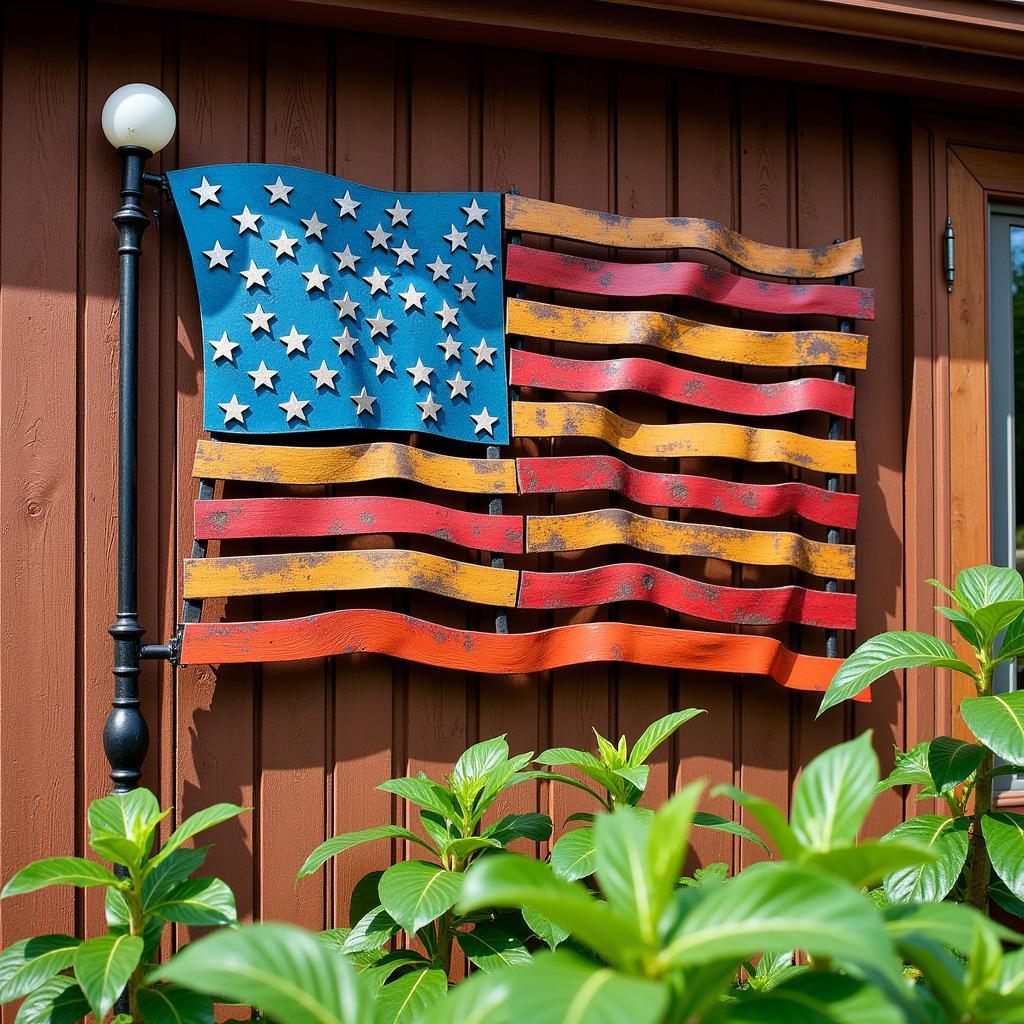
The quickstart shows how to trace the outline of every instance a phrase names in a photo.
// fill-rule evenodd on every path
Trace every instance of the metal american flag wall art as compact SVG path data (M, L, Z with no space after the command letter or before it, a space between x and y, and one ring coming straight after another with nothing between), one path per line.
M309 170L272 164L203 166L167 174L194 266L202 317L205 429L196 451L195 550L184 566L184 612L176 652L180 664L278 661L365 652L484 674L525 673L590 662L615 661L767 677L794 690L824 690L838 666L838 633L855 627L854 545L858 497L847 488L855 475L852 371L866 366L867 338L853 327L874 317L873 291L849 284L864 262L859 238L810 250L762 245L709 220L630 218L495 192L410 193L383 191ZM203 600L315 591L359 594L381 589L425 592L485 609L491 629L460 629L379 607L343 608L288 620L202 622ZM605 619L510 633L510 610L554 611L608 605ZM785 331L718 325L678 316L679 303L784 318ZM738 584L745 566L784 575L784 585L718 585L699 577L706 559L733 563ZM290 553L210 556L209 541L290 540ZM615 409L629 391L663 407L665 422L636 422ZM755 278L699 262L650 260L654 250L709 252ZM567 244L633 251L633 263L589 258L563 251ZM663 625L625 622L622 610L637 601L660 609ZM586 567L554 571L559 552L587 552ZM213 496L238 482L270 488L256 496ZM789 625L789 642L737 627ZM387 546L346 548L340 538L384 537ZM316 496L272 493L295 485L318 485ZM719 624L711 629L685 628L690 619ZM752 464L761 464L755 482L743 479ZM790 329L808 315L815 326Z

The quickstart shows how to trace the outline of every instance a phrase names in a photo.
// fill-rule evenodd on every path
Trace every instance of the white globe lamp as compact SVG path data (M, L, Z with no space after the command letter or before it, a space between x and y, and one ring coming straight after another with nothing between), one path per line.
M176 116L174 108L167 96L157 88L143 83L134 83L122 86L112 93L104 105L101 118L103 131L107 139L115 148L136 147L156 155L173 137L176 125Z

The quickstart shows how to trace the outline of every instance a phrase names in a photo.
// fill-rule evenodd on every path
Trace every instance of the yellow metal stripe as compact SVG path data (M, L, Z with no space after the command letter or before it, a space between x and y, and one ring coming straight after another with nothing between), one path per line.
M866 366L868 337L858 334L812 330L784 332L762 332L704 324L660 312L584 310L512 298L507 301L507 333L547 340L603 345L639 345L715 361L774 367L809 366L838 366L860 370Z
M829 544L808 540L794 533L755 531L718 526L667 521L645 517L624 509L606 509L556 516L531 516L527 518L526 553L568 551L620 544L656 554L685 555L759 565L787 565L824 578L851 579L855 578L855 548L851 545Z
M390 549L319 552L184 560L184 596L189 599L318 591L348 591L398 587L416 589L471 602L506 607L515 607L519 572L462 562L420 552Z
M437 454L390 442L334 447L281 447L200 440L197 445L193 474L197 478L250 481L263 483L304 484L358 483L382 479L404 479L446 490L482 494L516 493L516 474L514 460L469 459Z
M620 248L642 248L695 249L715 253L748 270L768 275L805 278L829 278L863 269L863 250L860 238L812 249L792 249L755 242L715 221L691 218L644 218L620 216L563 205L518 195L505 195L505 227L510 231L542 234Z
M639 456L681 458L686 457L722 457L754 462L781 462L831 474L850 474L856 471L855 446L853 441L832 441L779 430L718 423L674 424L640 424L619 416L602 406L584 403L536 403L514 402L512 406L512 435L519 437L586 437L600 439L620 451Z

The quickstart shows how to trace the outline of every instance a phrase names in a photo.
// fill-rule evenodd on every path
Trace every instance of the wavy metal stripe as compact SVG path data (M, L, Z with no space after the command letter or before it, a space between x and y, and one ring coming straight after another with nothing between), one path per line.
M637 456L681 458L686 457L710 457L733 458L755 463L780 462L831 474L853 474L856 469L855 444L851 441L832 441L784 431L721 423L675 424L641 424L621 417L602 406L585 403L542 403L512 402L512 430L515 437L586 437L602 440L615 449Z
M749 416L777 416L806 411L820 411L844 418L853 418L855 387L820 378L809 377L769 384L758 384L722 378L683 369L650 359L633 357L607 360L580 360L517 349L510 352L510 380L513 385L579 393L602 393L631 390L690 406Z
M516 460L520 491L524 494L544 494L589 491L609 491L618 493L637 503L657 507L707 509L742 517L771 517L792 514L823 525L852 529L856 526L859 499L856 494L833 492L806 484L794 482L767 485L738 483L700 476L654 472L637 469L610 455L520 458Z
M635 563L599 566L571 572L558 573L522 571L518 607L526 609L574 608L630 601L650 603L680 613L709 620L747 625L768 625L788 622L834 629L855 629L856 595L818 591L796 586L757 589L716 586L675 574L659 567Z
M523 545L523 517L474 513L413 499L359 495L335 497L290 497L225 500L201 500L195 502L195 537L200 540L252 538L349 536L382 533L412 534L437 538L465 547L504 553L521 553Z
M649 218L627 217L572 207L517 195L505 194L505 227L513 232L543 234L613 247L632 249L695 249L714 253L750 271L775 276L803 278L829 278L855 272L863 268L863 249L859 238L811 249L792 249L755 242L715 221L690 218Z
M687 523L649 518L624 509L606 509L553 516L527 516L526 553L581 550L607 545L621 544L656 554L693 556L760 565L788 565L820 577L852 580L855 575L855 548L851 545L822 543L788 532L753 531L722 526Z
M454 629L392 611L347 609L283 621L190 624L185 626L181 651L182 665L275 662L363 653L379 654L437 667L493 675L535 672L598 661L640 664L687 670L764 676L789 689L822 693L843 661L794 653L771 637L683 630L614 622L569 625L527 634L496 634ZM869 702L868 690L854 699Z
M462 562L425 553L397 549L315 552L184 560L184 596L188 599L321 591L346 591L391 588L411 588L470 602L506 607L515 606L519 574L515 571Z
M777 332L762 332L705 324L660 312L587 310L512 298L506 304L506 321L508 334L547 340L600 345L640 345L714 361L772 367L824 366L864 369L867 357L867 336L859 334L812 330Z
M814 314L870 320L875 318L874 289L832 285L792 285L754 280L716 269L706 264L689 262L639 263L615 263L518 245L508 245L505 276L512 282L580 293L618 297L681 296L750 311L791 315Z
M469 459L437 454L391 442L335 447L287 447L200 440L197 445L192 476L199 478L286 484L323 484L358 483L384 479L400 479L419 482L438 489L480 494L503 494L517 492L514 460Z

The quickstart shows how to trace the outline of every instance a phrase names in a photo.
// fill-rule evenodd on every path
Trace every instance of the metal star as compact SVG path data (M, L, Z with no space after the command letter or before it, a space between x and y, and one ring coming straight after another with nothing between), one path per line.
M496 348L488 346L485 338L481 338L481 341L477 347L471 347L470 350L476 357L475 365L479 366L483 361L489 365L493 366L492 357L496 352Z
M333 200L339 206L339 218L343 218L346 216L351 216L353 220L357 219L356 211L361 203L352 199L349 189L344 196Z
M210 183L204 175L200 185L189 190L198 197L200 207L204 206L207 202L212 202L217 205L221 205L217 193L221 188L220 184L215 185Z
M358 339L350 334L348 327L346 326L341 336L336 336L332 337L332 341L338 345L338 350L339 357L346 354L355 357L355 346Z
M237 220L239 227L238 233L241 235L247 231L251 231L259 236L260 231L257 222L262 219L262 215L252 213L246 204L241 214L233 215L231 219Z
M457 361L461 361L461 342L454 339L450 333L449 333L444 341L436 344L443 350L446 364L453 356Z
M263 187L270 193L269 205L279 201L285 203L285 205L290 205L289 194L294 188L284 184L280 176L278 176L275 184L268 184Z
M301 272L301 276L307 280L306 292L313 290L318 290L326 294L323 284L329 280L329 276L319 271L318 264L315 264L312 270L308 272Z
M497 258L495 254L489 254L486 249L486 246L482 245L479 252L471 254L476 261L475 272L486 266L486 269L493 272L493 261Z
M271 391L275 391L275 386L273 382L273 378L278 375L277 371L267 367L262 359L260 365L256 370L248 371L248 375L252 378L254 391L258 391L260 387L264 387Z
M377 379L383 374L389 372L395 375L393 367L393 355L386 354L379 345L376 356L370 357L368 361L375 367Z
M356 310L360 305L360 303L350 299L349 292L345 292L344 298L333 300L333 304L337 307L339 320L349 317L355 321L357 321Z
M294 350L306 354L305 344L309 337L307 334L302 334L298 332L294 323L289 333L279 337L279 341L286 345L286 355L290 355Z
M466 240L469 232L460 232L453 223L450 234L441 236L450 243L452 254L459 248L467 249Z
M453 285L459 293L459 302L463 301L467 299L476 303L474 292L476 286L476 282L470 282L464 274L462 281Z
M246 281L245 286L247 290L255 286L266 288L265 276L269 273L269 268L258 268L254 260L251 260L249 268L240 272L240 276L244 277Z
M388 242L392 235L384 230L382 224L378 223L375 229L367 229L366 232L371 239L371 249L381 247L386 251L389 249Z
M422 301L426 294L425 292L417 291L411 282L409 286L405 292L399 292L398 296L405 302L404 311L407 312L414 308L423 309Z
M300 219L300 221L306 228L305 238L314 236L319 240L323 241L323 231L327 228L327 224L319 220L315 210L309 219Z
M492 436L493 436L493 425L498 422L498 418L489 415L485 406L480 414L470 414L470 418L474 421L475 433L483 431Z
M320 367L309 371L316 382L316 389L318 390L322 387L327 387L332 390L336 390L334 379L338 374L339 371L328 368L325 360L322 360Z
M310 404L308 400L298 400L293 390L288 401L279 404L279 408L286 413L286 423L296 418L306 423L306 417L304 411L305 407Z
M228 258L233 254L234 250L223 248L218 239L213 249L207 251L203 251L203 255L209 259L209 269L211 270L218 266L222 266L228 269Z
M433 273L432 279L434 283L440 279L449 280L448 272L451 268L451 264L447 264L442 261L439 254L434 262L426 265Z
M466 225L468 226L474 223L479 223L482 227L484 224L484 217L489 210L480 207L475 196L469 206L460 208L467 216Z
M393 324L394 321L384 317L381 309L379 308L374 318L367 318L366 322L371 326L371 339L381 334L387 339L389 336L389 329Z
M459 311L457 307L452 307L444 300L442 309L435 311L435 315L439 316L441 320L440 326L442 330L451 325L458 327L458 321L457 319Z
M355 264L362 258L353 254L349 245L346 245L345 249L340 252L334 252L333 255L338 261L338 273L342 272L347 269L355 272L356 268Z
M462 397L468 400L468 389L472 386L472 382L463 378L460 371L458 371L455 378L445 381L451 389L450 397L453 401L458 397Z
M375 295L378 291L382 291L387 296L389 296L388 285L387 283L390 279L390 275L384 274L375 266L372 275L363 277L363 280L370 285L370 296Z
M368 411L373 416L373 406L377 399L367 394L365 385L359 395L354 395L349 397L356 403L356 413L357 417Z
M433 400L432 392L428 392L425 401L415 403L422 413L422 421L425 422L429 419L437 422L437 413L441 410L442 406Z
M215 339L208 341L214 348L213 359L215 363L221 358L225 358L230 362L234 362L233 350L239 347L238 343L230 340L226 331L222 335L220 339Z
M408 216L412 211L411 208L403 208L400 201L396 199L395 206L384 211L391 216L391 226L394 227L400 224L409 227Z
M249 405L243 404L238 401L237 395L233 394L229 403L218 403L219 407L225 414L224 422L225 426L233 420L243 424L244 426L244 413L250 409Z
M433 373L435 369L424 366L421 358L418 358L415 366L407 368L406 372L413 376L412 384L414 388L422 384L430 385L430 377Z
M243 314L251 323L251 335L260 330L270 334L270 321L276 317L276 313L264 311L261 304L258 304L254 312Z
M406 263L411 266L415 266L413 257L419 252L419 249L409 246L408 241L404 239L401 246L391 249L396 256L396 267Z
M270 239L269 243L276 248L275 256L278 260L284 255L295 259L294 246L299 242L298 238L289 238L283 229L280 235L277 239Z

